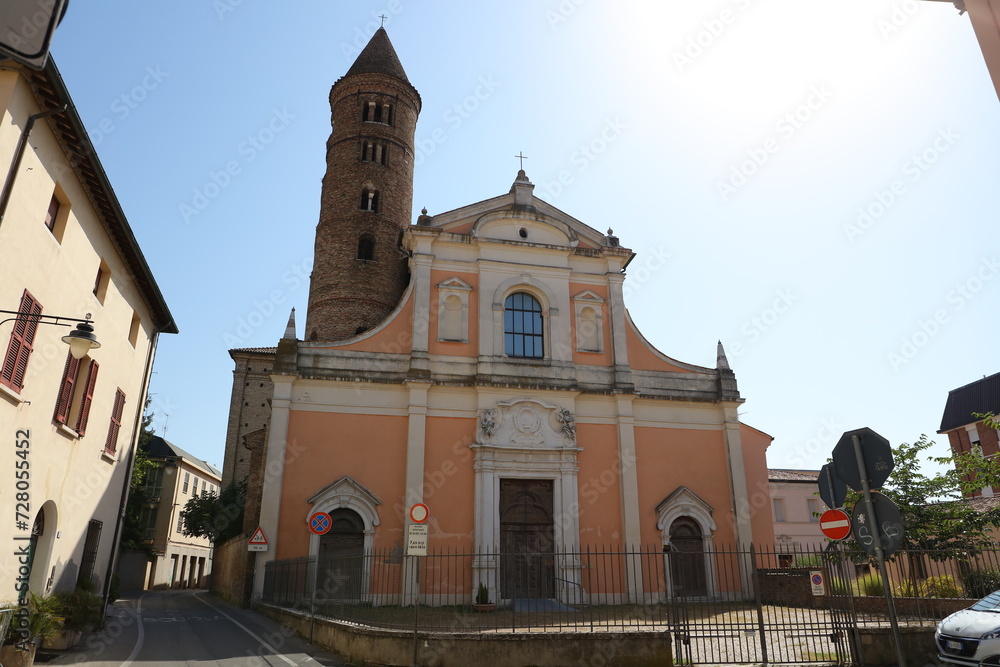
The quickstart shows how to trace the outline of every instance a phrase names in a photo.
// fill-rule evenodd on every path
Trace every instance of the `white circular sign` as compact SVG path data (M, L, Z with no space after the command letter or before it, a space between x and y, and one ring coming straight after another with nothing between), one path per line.
M424 503L417 503L412 506L410 510L410 517L413 522L418 523L424 523L427 519L429 515L429 509Z

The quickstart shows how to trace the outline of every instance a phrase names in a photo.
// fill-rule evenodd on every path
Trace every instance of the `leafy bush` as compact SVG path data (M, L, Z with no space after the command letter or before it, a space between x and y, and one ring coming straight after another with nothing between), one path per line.
M794 567L807 568L805 567L813 568L822 567L824 564L824 560L822 554L799 554L795 556Z
M958 598L963 596L963 592L962 588L951 575L946 574L933 577L929 577L922 583L921 590L923 597L932 598Z
M992 568L993 569L980 570L967 573L963 578L966 591L969 597L980 598L1000 589L1000 569Z
M857 578L857 586L861 595L868 596L880 596L884 594L883 586L881 576L875 573L870 573Z
M922 588L920 584L910 579L905 579L895 587L894 594L899 597L908 597L913 598L922 596Z
M62 593L57 593L53 596L61 603L63 620L62 628L69 631L83 631L92 629L100 625L103 616L102 611L102 598L98 595L78 587L74 592Z

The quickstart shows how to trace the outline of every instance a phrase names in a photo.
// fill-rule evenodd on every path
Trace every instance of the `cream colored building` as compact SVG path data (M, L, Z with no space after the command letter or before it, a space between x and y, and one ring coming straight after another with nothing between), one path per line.
M146 496L155 502L142 509L146 542L151 546L152 553L146 564L144 589L177 588L204 588L211 572L212 544L208 538L184 535L182 513L189 499L205 495L218 495L221 473L209 463L199 459L160 437L153 437L148 445L148 455L158 466L147 475Z
M826 546L826 539L821 532L818 515L827 509L825 505L818 495L818 470L768 469L768 477L776 550L780 552L789 553L800 551L811 551Z
M41 594L70 589L88 578L107 594L111 561L119 535L118 524L158 335L178 332L55 65L51 60L42 72L27 71L10 61L0 62L0 161L4 182L0 198L0 309L31 314L2 316L0 327L0 431L8 445L0 448L0 516L0 540L6 556L0 560L0 602L16 600L26 589ZM55 316L91 320L99 345L77 361L61 339L71 328L52 325Z

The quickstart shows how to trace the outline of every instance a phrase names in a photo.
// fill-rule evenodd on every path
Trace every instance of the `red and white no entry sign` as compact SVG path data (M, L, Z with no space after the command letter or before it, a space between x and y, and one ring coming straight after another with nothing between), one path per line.
M427 521L429 514L429 509L424 503L415 503L410 510L410 517L413 522L419 524Z
M820 518L820 527L824 535L833 540L840 540L846 538L851 533L851 526L850 517L843 511L836 509L832 509L823 513Z

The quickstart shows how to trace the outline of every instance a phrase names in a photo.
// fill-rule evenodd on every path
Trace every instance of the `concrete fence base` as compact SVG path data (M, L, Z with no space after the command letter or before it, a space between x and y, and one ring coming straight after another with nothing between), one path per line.
M493 667L562 667L569 665L596 667L668 667L672 665L671 643L668 633L608 632L583 633L577 632L547 632L498 634L490 633L447 633L419 632L417 636L417 665L428 667L467 667L471 665L489 665ZM317 617L313 625L308 614L262 603L257 606L257 611L291 628L300 635L309 638L312 624L311 640L344 656L350 660L405 667L413 664L413 632L363 628L342 622Z

